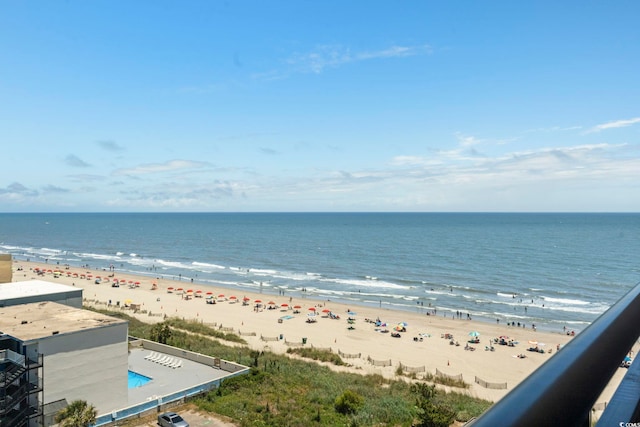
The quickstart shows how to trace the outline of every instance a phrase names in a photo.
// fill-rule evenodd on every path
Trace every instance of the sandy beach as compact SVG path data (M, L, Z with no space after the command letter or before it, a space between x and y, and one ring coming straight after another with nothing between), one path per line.
M470 395L496 402L557 352L558 348L573 338L562 330L555 333L497 323L483 322L467 319L465 313L447 319L420 306L413 312L339 304L329 301L254 293L238 292L227 288L206 286L195 283L121 274L117 271L85 269L14 260L13 282L38 279L82 287L86 305L126 311L146 322L160 322L167 316L191 319L241 334L253 349L284 353L291 346L303 345L326 349L339 353L354 372L379 374L393 379L400 364L420 377L422 372L460 376L471 386L466 390ZM608 402L626 371L620 368L597 402ZM481 383L506 384L507 389L489 388L477 383L476 378ZM500 337L513 342L513 347L493 342ZM391 336L402 322L406 327L399 337ZM542 352L533 352L526 349L536 345L529 342L537 342ZM116 278L120 280L118 288L111 285ZM468 343L477 334L479 343ZM35 269L44 270L44 275L38 275ZM377 318L385 325L375 325ZM634 354L639 350L636 343Z

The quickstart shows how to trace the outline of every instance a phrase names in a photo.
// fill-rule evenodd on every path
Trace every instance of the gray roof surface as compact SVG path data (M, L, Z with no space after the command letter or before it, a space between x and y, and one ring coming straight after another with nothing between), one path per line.
M54 302L38 302L5 307L0 307L0 331L23 341L29 341L51 336L54 331L60 334L69 333L116 324L127 323L127 321L88 310L81 309Z

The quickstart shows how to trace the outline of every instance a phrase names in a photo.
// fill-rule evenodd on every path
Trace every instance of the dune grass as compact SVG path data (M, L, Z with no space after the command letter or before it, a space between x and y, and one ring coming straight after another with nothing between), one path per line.
M214 338L216 330L202 325L197 326L180 323L171 323L173 330L166 344L236 362L251 367L250 373L225 380L220 388L192 401L203 410L227 416L240 426L404 426L408 427L419 421L420 411L416 404L418 397L412 390L410 380L390 380L378 375L364 375L353 373L338 373L317 363L268 352L258 352L245 346L235 347L226 345ZM439 390L433 398L435 404L453 411L457 421L463 422L480 415L492 404L460 393L446 393ZM150 339L152 326L119 312L104 312L129 321L129 333L133 336ZM337 411L336 401L348 391L348 395L357 397L360 403L354 412ZM301 356L322 359L328 358L327 354L316 351L312 354L301 354ZM209 336L213 339L202 339Z

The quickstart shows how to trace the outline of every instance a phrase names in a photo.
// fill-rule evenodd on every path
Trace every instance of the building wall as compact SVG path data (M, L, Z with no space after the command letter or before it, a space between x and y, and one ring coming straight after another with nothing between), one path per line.
M82 289L78 289L77 291L63 292L58 292L49 294L37 295L33 295L17 298L12 298L0 299L0 307L5 306L5 307L24 304L43 302L54 302L81 309L82 307Z
M44 379L44 404L66 398L67 402L82 399L95 406L100 415L128 406L128 381L127 377L128 365L127 324L123 323L69 334L53 335L39 340L37 344L38 351L44 355L43 375Z
M12 258L11 254L0 254L0 283L8 283L12 282Z

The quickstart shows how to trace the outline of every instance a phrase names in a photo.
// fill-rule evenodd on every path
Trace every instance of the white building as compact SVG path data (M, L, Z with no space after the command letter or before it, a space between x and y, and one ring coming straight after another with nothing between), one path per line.
M73 307L82 308L82 299L83 297L82 288L40 280L27 280L18 282L0 283L0 307L4 307L29 303L49 301L58 302Z

